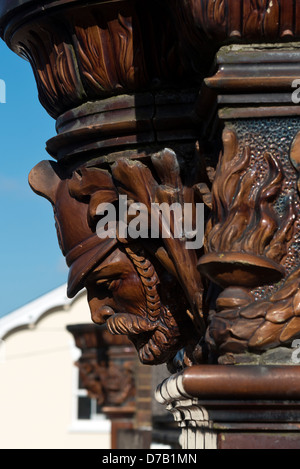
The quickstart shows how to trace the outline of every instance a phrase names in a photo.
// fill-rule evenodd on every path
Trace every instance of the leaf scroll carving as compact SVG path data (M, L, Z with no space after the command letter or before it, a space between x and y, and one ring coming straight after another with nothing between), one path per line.
M208 47L214 45L220 46L229 40L242 39L253 42L264 40L279 40L285 36L293 37L299 34L298 28L295 23L295 10L297 7L297 0L187 0L185 3L180 0L169 0L169 4L170 8L177 18L178 26L192 49L197 43L200 54L203 47Z
M134 90L137 85L141 86L147 82L147 73L144 61L143 46L142 40L137 39L139 43L139 47L135 49L133 34L133 21L135 24L135 34L138 34L138 22L137 18L132 16L132 12L128 12L128 16L122 15L121 12L113 19L109 19L109 13L103 11L99 17L96 12L93 11L74 24L75 35L74 42L78 57L78 63L86 85L94 93L113 91L120 89ZM94 20L98 17L98 21Z
M69 108L74 102L79 104L85 96L82 82L77 67L74 49L71 44L71 40L64 40L66 33L58 28L53 31L46 23L43 28L40 28L39 33L31 31L20 45L23 54L30 62L34 71L39 91L39 98L42 104L52 116L56 116L57 101L62 107Z
M235 353L239 354L245 352L260 353L267 350L281 346L289 346L295 338L299 337L300 329L300 298L299 294L300 286L300 270L296 269L287 279L283 286L274 294L263 300L257 301L247 293L248 297L244 304L237 308L234 308L234 304L242 294L242 290L233 292L229 289L220 296L218 301L221 306L221 310L211 316L210 323L207 333L207 340L213 349L218 349L220 354ZM225 300L230 294L233 294L233 298Z
M41 102L51 116L56 118L62 114L88 101L121 94L151 90L161 83L165 86L193 81L189 74L190 68L187 61L178 54L179 40L168 11L165 7L152 2L141 7L139 3L124 1L120 2L97 2L88 8L83 5L59 10L59 13L43 17L36 26L34 25L21 32L17 42L21 54L29 60L34 71Z
M244 33L246 37L250 37L258 34L263 37L270 37L275 36L279 33L280 15L280 5L278 0L246 0L244 8L245 13L244 26Z

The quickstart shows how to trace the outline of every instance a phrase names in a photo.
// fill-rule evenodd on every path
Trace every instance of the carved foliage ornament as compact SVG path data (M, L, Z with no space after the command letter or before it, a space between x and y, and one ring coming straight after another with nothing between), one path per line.
M198 40L205 37L217 41L223 41L232 38L241 38L253 41L281 39L285 37L292 38L299 35L300 31L299 26L299 22L296 20L299 7L297 0L188 0L184 2L180 0L169 0L170 7L178 16L179 25L183 21L189 26L183 29L187 35L191 35L191 30L197 28L198 34Z
M190 82L190 76L180 59L178 39L164 6L155 2L143 3L124 0L119 2L94 3L88 7L75 6L61 10L39 20L38 26L33 23L15 32L10 39L10 46L16 49L19 54L27 58L32 66L38 86L40 101L50 115L56 118L63 113L89 100L128 93L136 92L181 84Z

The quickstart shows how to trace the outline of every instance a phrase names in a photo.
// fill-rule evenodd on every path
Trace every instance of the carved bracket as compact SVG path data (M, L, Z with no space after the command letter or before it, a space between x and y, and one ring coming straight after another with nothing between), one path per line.
M136 389L135 382L135 361L136 355L134 349L126 337L115 337L110 334L105 327L88 324L74 325L66 327L73 336L76 344L81 349L82 354L76 364L79 369L80 377L83 386L87 391L89 396L97 400L98 404L108 411L117 408L124 413L134 413L136 405L135 400Z
M157 388L155 396L156 400L161 404L165 406L168 411L172 413L175 421L181 429L181 434L179 442L183 449L217 449L216 433L212 430L212 424L205 408L199 404L198 400L193 398L186 393L183 387L183 378L182 374L177 374L166 380Z

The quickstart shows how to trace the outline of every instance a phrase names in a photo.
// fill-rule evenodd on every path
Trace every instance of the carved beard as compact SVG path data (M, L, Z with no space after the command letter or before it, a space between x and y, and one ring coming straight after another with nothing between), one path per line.
M109 332L115 335L127 335L137 349L141 361L146 364L159 364L172 359L179 349L183 347L182 329L176 318L184 310L184 304L174 297L174 289L179 286L167 276L160 273L160 281L152 263L147 259L131 249L126 248L126 253L118 249L113 252L90 274L86 286L88 293L88 298L93 320L97 324L106 323Z
M178 325L168 309L162 306L159 320L152 322L150 319L127 313L123 313L115 314L107 320L107 327L112 334L119 335L127 335L137 349L141 362L149 365L154 363L157 364L163 363L173 358L180 347L181 337Z

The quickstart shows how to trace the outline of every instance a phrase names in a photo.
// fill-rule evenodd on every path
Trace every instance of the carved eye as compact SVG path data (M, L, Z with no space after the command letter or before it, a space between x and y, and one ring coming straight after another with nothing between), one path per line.
M118 280L114 280L109 284L108 289L111 290L115 290L119 288L121 281L119 278Z

